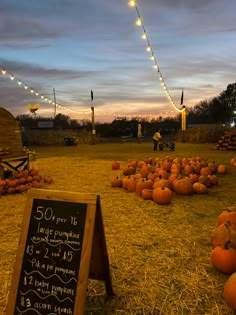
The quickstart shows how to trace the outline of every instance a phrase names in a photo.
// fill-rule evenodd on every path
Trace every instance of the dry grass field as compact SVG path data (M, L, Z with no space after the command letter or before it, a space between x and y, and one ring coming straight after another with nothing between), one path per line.
M31 166L39 170L40 174L52 176L54 183L44 187L48 189L86 193L94 193L100 196L112 281L115 296L111 299L106 299L106 293L103 282L88 279L85 314L148 315L233 315L233 311L226 305L223 295L223 287L229 276L218 271L212 266L210 259L211 248L210 235L216 225L216 219L223 209L229 206L236 205L236 169L230 165L230 159L236 156L236 151L215 151L212 144L197 144L177 143L175 152L166 151L158 152L152 152L152 143L123 143L121 144L106 144L48 147L41 147L33 148L38 152L36 161L31 161ZM159 205L149 200L143 200L137 194L128 192L121 188L111 188L111 179L115 176L122 176L122 170L111 170L111 164L113 160L119 160L124 166L128 159L142 160L148 157L157 158L166 156L183 158L202 156L210 162L227 165L228 170L227 174L219 174L219 184L209 188L209 193L205 195L184 196L175 194L170 205ZM6 315L6 307L19 239L27 192L22 194L0 195L0 315Z

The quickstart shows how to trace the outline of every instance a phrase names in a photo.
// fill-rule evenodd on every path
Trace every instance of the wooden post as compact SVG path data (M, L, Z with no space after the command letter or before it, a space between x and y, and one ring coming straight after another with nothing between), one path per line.
M186 109L184 105L183 107L184 109L181 113L181 124L182 138L182 142L184 142L184 134L186 130Z
M95 144L95 138L96 134L95 125L94 110L94 109L93 105L91 108L92 114L91 112L92 116L92 144Z

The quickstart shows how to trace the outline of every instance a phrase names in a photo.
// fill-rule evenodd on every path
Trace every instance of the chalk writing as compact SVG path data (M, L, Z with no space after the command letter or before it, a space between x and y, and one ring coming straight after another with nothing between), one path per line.
M66 314L73 315L79 271L80 262L87 208L87 204L61 201L34 199L25 249L24 254L20 279L17 295L16 304L14 315L26 314L53 315L62 315Z

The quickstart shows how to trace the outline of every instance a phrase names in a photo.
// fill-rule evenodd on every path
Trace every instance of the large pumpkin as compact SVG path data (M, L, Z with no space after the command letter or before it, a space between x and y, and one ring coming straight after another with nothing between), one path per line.
M236 311L236 272L229 277L224 287L224 297L227 304L232 310Z
M236 250L230 247L231 242L230 240L226 242L224 246L218 246L213 249L211 253L211 261L213 265L214 266L220 271L224 273L231 273L236 272Z
M153 190L153 201L157 203L162 205L169 204L171 203L172 199L172 194L173 196L172 190L166 187L158 187Z
M193 186L189 178L181 178L183 179L178 179L174 180L173 184L173 188L174 190L177 194L186 195L192 195L193 193Z

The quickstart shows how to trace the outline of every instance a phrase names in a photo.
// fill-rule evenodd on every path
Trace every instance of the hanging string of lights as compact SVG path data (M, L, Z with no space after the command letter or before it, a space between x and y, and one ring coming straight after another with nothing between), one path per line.
M42 94L41 94L33 88L21 80L17 78L11 73L1 66L0 65L0 70L3 76L10 77L8 78L12 81L16 81L19 87L22 87L30 93L31 93L40 98L41 98L41 100L50 104L53 106L55 106L60 109L64 110L68 110L77 113L86 113L83 111L77 111L69 108L58 103L54 101Z
M185 107L181 108L178 107L174 102L167 87L166 83L162 74L160 68L158 64L157 59L152 48L148 35L144 26L143 21L141 17L140 12L137 5L136 0L129 0L128 4L129 4L130 7L134 7L136 10L138 17L138 19L136 21L136 25L142 27L143 31L141 38L147 41L147 47L146 49L149 53L150 51L150 60L152 60L154 62L153 67L157 71L157 75L158 75L161 87L163 88L166 95L171 104L174 108L177 111L181 113L181 112L185 111Z

